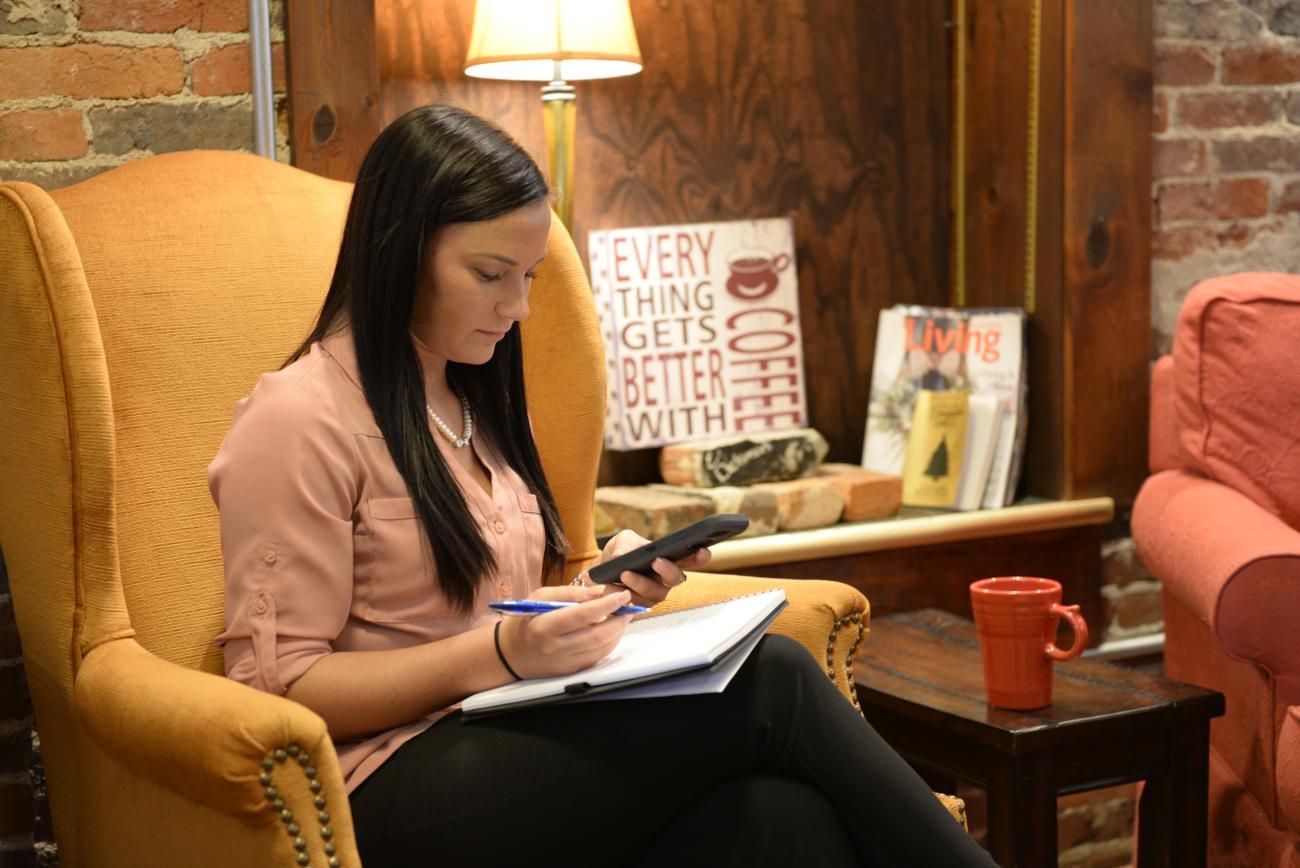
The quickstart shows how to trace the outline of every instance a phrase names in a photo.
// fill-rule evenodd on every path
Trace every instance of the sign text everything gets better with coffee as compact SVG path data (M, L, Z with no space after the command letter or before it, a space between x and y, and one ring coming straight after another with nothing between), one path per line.
M806 401L792 224L787 218L596 231L589 235L589 260L608 364L607 448L625 450L718 436L806 425Z

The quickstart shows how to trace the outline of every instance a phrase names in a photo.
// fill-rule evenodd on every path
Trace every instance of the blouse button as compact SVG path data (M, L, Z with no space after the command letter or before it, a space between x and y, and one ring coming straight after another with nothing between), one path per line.
M277 554L273 551L267 551L263 556L263 560L266 565L271 565L275 563L277 559Z
M268 609L268 605L265 600L260 598L254 603L253 610L257 615L265 614Z
M493 520L492 527L495 532L499 534L504 534L506 529L505 523L499 518Z

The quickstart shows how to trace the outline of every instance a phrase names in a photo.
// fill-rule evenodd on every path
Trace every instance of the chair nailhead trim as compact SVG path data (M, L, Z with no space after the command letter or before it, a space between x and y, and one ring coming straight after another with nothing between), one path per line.
M284 825L293 847L297 851L296 864L306 866L310 864L310 855L307 851L307 841L301 834L301 828L295 820L292 810L286 804L278 788L272 785L272 773L276 765L285 764L290 757L294 758L307 780L310 790L314 793L313 804L317 809L318 833L322 839L324 852L328 858L327 863L330 868L338 868L340 861L335 855L337 847L332 843L333 829L329 826L330 816L326 809L326 797L321 794L322 785L316 767L311 764L310 755L296 744L290 744L283 748L276 748L260 761L259 783L263 786L268 805Z
M826 661L825 672L833 683L835 679L834 664L834 650L840 630L853 626L856 630L846 657L845 670L846 681L852 689L853 681L853 662L857 649L861 643L864 631L862 625L861 613L854 612L835 621L830 632L826 652ZM854 706L861 715L862 711L856 696L856 690L850 689L849 696Z

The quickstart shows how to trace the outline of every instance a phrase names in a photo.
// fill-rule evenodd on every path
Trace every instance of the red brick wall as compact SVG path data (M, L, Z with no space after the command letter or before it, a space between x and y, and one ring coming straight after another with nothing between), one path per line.
M1153 177L1156 208L1153 245L1153 350L1167 353L1180 302L1188 289L1199 279L1227 272L1250 269L1300 271L1300 77L1300 3L1290 0L1160 0L1156 5Z
M150 154L193 148L253 150L253 133L247 0L0 0L0 179L30 181L49 188L75 183L113 166ZM284 74L283 0L272 0L273 78L278 113L277 158L289 160Z

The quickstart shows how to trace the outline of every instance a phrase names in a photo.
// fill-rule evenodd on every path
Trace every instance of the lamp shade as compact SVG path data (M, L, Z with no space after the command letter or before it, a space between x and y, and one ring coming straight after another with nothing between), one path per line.
M468 76L493 79L535 81L596 79L630 75L641 71L641 58L628 0L477 0L465 71Z

